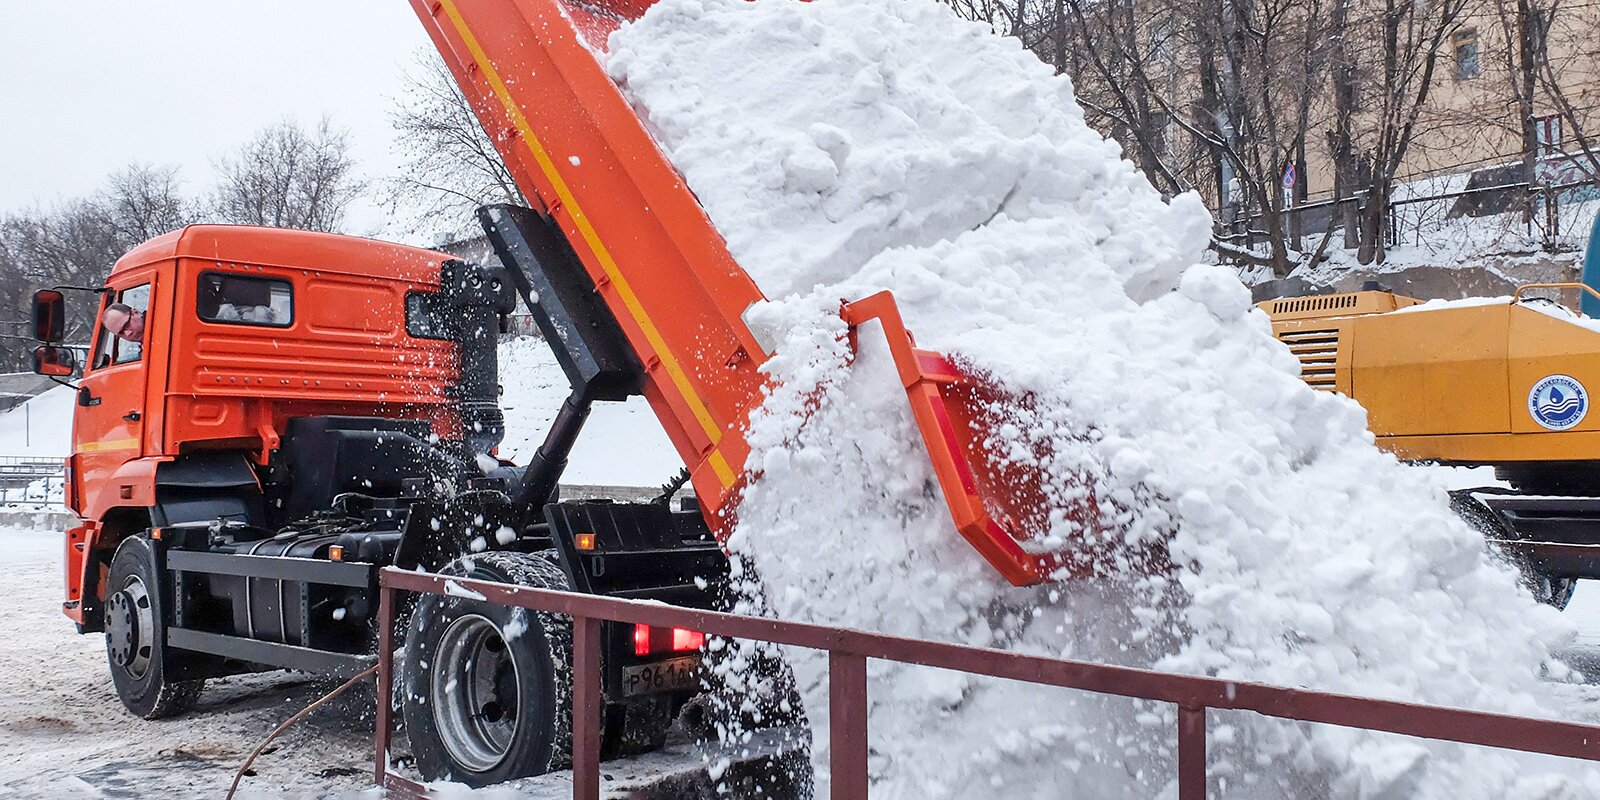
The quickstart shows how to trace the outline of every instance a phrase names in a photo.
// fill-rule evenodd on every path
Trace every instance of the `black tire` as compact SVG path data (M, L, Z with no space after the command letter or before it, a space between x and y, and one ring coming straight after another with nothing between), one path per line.
M492 604L466 597L429 595L419 599L407 632L401 669L402 713L418 770L429 780L447 779L478 787L538 774L571 765L571 618ZM562 570L539 556L506 551L464 556L440 570L444 574L532 587L565 590L569 588Z
M173 681L167 678L174 659L166 651L165 635L167 626L165 599L152 545L144 536L133 536L122 542L112 560L106 589L105 634L108 664L117 694L128 711L141 718L151 720L174 716L192 708L203 687L204 680Z

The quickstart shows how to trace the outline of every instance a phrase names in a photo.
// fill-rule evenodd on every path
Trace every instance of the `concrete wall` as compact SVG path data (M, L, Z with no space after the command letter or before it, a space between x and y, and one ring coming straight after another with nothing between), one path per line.
M1352 270L1341 275L1330 287L1334 292L1357 291L1368 281L1376 281L1385 289L1420 299L1458 299L1468 297L1492 297L1512 294L1520 286L1531 283L1550 283L1575 282L1579 280L1579 265L1570 258L1529 260L1521 257L1515 261L1505 259L1481 268L1419 266L1392 272L1374 272L1366 270Z
M1581 263L1569 256L1564 258L1528 257L1489 259L1486 266L1462 267L1422 266L1388 270L1354 269L1333 271L1331 282L1321 282L1315 278L1327 278L1327 273L1310 280L1297 277L1281 281L1269 281L1252 286L1253 298L1258 301L1274 298L1359 291L1375 283L1383 290L1424 300L1452 300L1470 297L1499 297L1513 294L1518 287L1534 283L1575 283L1581 279ZM1579 290L1544 292L1535 290L1534 296L1554 296L1570 307L1577 308Z

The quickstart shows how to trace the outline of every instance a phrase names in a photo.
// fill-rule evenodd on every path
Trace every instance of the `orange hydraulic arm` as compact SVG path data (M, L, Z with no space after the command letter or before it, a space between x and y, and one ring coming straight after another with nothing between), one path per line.
M766 357L741 317L763 294L738 264L675 168L669 163L595 56L618 25L643 13L655 0L411 0L426 28L527 197L560 225L645 367L645 395L686 464L709 525L723 541L731 531L749 446L742 430L752 408L759 403L764 379L757 369ZM845 308L851 325L880 318L958 529L1011 581L1020 584L1043 581L1063 557L1030 553L1008 529L1029 513L1013 507L1022 495L987 478L998 471L972 467L984 463L970 432L969 386L941 355L915 350L887 293Z

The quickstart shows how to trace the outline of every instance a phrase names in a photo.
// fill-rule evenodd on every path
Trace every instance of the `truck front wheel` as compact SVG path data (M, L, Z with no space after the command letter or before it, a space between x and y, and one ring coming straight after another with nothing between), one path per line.
M419 771L429 780L449 779L477 787L542 773L570 764L570 699L571 623L568 617L487 603L468 596L423 595L419 600L407 631L401 675L404 721ZM511 552L493 552L464 557L441 569L441 574L547 589L567 590L566 578L559 568L538 556Z
M107 582L105 607L105 637L109 667L118 696L130 712L144 719L157 719L176 715L192 707L202 688L203 681L175 681L168 678L169 661L165 648L166 617L153 548L143 536L131 536L120 544L113 558Z

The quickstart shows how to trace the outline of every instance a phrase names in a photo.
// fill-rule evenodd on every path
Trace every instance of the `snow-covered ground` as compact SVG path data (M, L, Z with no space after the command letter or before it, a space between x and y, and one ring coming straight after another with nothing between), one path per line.
M1426 199L1466 190L1470 174L1460 173L1407 182L1395 188L1396 222L1402 242L1388 252L1402 262L1443 265L1479 262L1498 256L1537 256L1541 250L1546 213L1540 197L1531 230L1520 210L1482 216L1450 216L1459 204L1457 198ZM1556 207L1557 234L1550 241L1559 252L1580 258L1600 205L1592 189L1562 192Z
M21 456L31 458L63 458L70 453L70 429L75 396L74 391L67 387L56 387L46 391L18 407L0 415L0 456Z
M0 622L0 798L218 798L225 791L234 771L268 731L331 687L331 683L285 672L211 681L196 711L175 720L144 722L124 713L112 690L100 635L77 636L59 609L62 535L54 530L0 529L0 594L14 599ZM372 694L361 690L316 713L288 732L258 761L242 785L242 798L360 797L370 778ZM1580 623L1579 643L1570 660L1600 664L1600 585L1583 584L1567 613ZM1600 721L1600 685L1565 686L1573 704L1569 709L1571 719ZM561 797L562 777L537 784L550 789L549 797ZM522 794L483 792L485 796L526 797L533 786L523 786ZM666 765L681 767L681 756Z
M1564 612L1569 617L1578 625L1579 630L1574 642L1572 652L1586 655L1600 654L1600 582L1580 581L1572 600ZM1600 683L1600 671L1591 670L1590 683Z
M0 458L50 462L64 458L70 451L70 430L75 394L69 387L55 387L0 415ZM0 508L17 507L36 509L61 506L64 496L63 478L46 476L25 485L18 484L0 487Z
M1299 268L1292 274L1318 285L1330 285L1352 270L1374 276L1396 273L1418 267L1481 270L1506 278L1511 283L1529 282L1526 277L1518 278L1514 273L1521 267L1556 264L1576 269L1582 262L1585 244L1600 210L1600 201L1591 193L1566 192L1557 206L1558 235L1551 237L1552 252L1546 252L1544 238L1545 211L1541 206L1535 228L1530 229L1519 210L1482 216L1449 216L1458 201L1454 198L1408 202L1396 207L1395 222L1401 241L1386 251L1384 264L1360 265L1354 251L1331 247L1321 265ZM1396 186L1396 201L1432 197L1465 190L1470 175L1464 173L1421 179ZM1318 237L1308 236L1307 248L1315 244Z
M62 535L58 531L0 529L0 594L10 601L0 617L0 798L146 798L218 798L224 794L236 768L270 730L332 687L330 682L292 673L272 673L212 681L195 711L177 719L147 723L126 713L115 695L107 668L102 636L78 636L60 610L62 575ZM260 798L315 797L353 794L370 783L372 693L357 691L320 710L279 739L273 751L259 758L240 796Z

